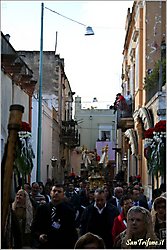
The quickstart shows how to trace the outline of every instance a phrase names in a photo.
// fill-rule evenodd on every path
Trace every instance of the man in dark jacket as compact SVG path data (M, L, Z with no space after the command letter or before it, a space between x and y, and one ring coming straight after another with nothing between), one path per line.
M39 248L60 249L70 249L74 248L75 243L78 238L77 232L75 226L75 213L72 207L69 203L65 201L64 196L64 190L62 185L54 185L51 190L51 202L47 204L40 205L37 210L36 215L33 221L32 226L32 233L34 240L37 244L35 247Z
M136 206L144 207L145 208L149 210L147 202L145 199L141 199L140 196L140 190L135 188L134 187L131 191L131 197L133 201L133 205Z
M109 202L113 205L117 207L120 213L122 212L122 209L120 204L120 200L123 195L123 188L119 186L117 187L115 187L114 190L114 196L112 196L110 200L107 202Z
M118 209L111 204L107 203L106 201L106 197L103 189L97 189L95 192L95 202L87 207L86 208L83 213L81 218L80 233L82 235L88 232L90 232L99 236L104 240L107 249L108 248L112 248L113 242L112 243L111 233L113 225L114 219L115 217L119 215L119 213Z

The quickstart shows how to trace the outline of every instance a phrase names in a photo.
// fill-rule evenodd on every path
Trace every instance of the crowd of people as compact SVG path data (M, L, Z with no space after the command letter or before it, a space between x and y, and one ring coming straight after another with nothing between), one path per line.
M144 190L140 180L131 183L119 182L115 183L113 187L106 183L102 186L91 189L88 180L83 180L78 183L70 182L64 185L48 181L45 185L41 182L25 183L23 187L19 187L14 200L11 206L11 226L12 248L32 248L55 249L96 249L100 248L111 249L142 249L153 248L166 249L166 192L164 184L153 191L152 198L150 201L144 194ZM8 238L3 248L8 248Z

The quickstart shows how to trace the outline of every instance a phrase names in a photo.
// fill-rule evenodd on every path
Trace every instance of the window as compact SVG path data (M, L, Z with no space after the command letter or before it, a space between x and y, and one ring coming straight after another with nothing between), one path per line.
M102 141L111 141L112 139L112 135L113 137L112 132L113 127L112 126L104 125L100 125L99 128L99 139Z
M110 141L111 138L110 131L101 131L101 140L104 141L102 140L106 141Z
M135 71L135 91L137 91L139 86L139 54L138 56L139 52L139 47L137 44L136 51L136 58L135 62L136 60Z

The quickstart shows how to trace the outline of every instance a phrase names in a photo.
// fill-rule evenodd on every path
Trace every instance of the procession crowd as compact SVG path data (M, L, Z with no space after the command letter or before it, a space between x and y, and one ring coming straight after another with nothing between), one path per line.
M112 187L106 183L101 187L96 186L90 189L90 184L87 180L83 180L78 183L70 182L63 185L48 180L45 185L41 182L25 183L23 187L18 187L15 198L11 204L11 222L10 226L6 231L6 240L2 243L4 248L31 248L54 249L105 249L155 249L153 248L166 249L166 188L163 182L159 188L153 190L152 198L150 201L144 194L144 189L141 183L137 178L133 183L118 182Z

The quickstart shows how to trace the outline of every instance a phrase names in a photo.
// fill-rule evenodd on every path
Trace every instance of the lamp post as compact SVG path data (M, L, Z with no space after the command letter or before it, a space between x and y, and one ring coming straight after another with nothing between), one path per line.
M41 179L40 168L41 170L41 150L42 132L42 89L43 71L43 25L44 7L44 3L41 3L41 29L40 46L40 55L39 72L39 92L38 101L39 99L38 106L38 130L37 147L37 167L36 180L39 182Z
M37 145L37 162L36 177L36 181L41 181L41 151L42 133L42 89L43 71L43 28L44 10L44 3L41 3L41 25L40 44L40 53L39 72L39 86L38 101L39 99L38 108L38 126ZM45 8L69 20L77 23L86 27L86 31L85 36L94 35L94 33L92 27L88 26L87 26L84 24L67 17L61 14L46 7Z
M129 179L128 173L129 169L127 169L128 158L127 157L127 153L125 152L123 157L122 160L123 166L124 176L124 180Z

